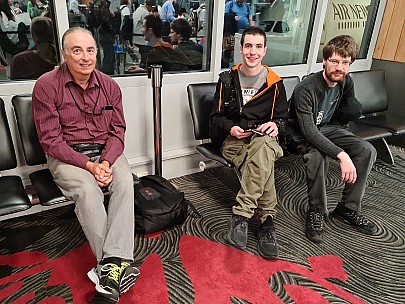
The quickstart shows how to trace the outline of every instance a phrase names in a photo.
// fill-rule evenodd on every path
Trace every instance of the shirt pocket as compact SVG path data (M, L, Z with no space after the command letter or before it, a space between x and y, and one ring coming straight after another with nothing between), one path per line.
M110 126L113 114L113 110L106 110L104 109L100 115L97 115L93 117L93 122L96 128L100 131L108 131Z

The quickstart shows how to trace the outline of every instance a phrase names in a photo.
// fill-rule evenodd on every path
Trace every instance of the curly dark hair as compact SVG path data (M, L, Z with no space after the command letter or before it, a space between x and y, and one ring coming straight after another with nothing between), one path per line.
M354 62L358 54L359 48L357 44L351 36L347 35L341 35L333 38L327 43L323 49L323 59L326 60L330 58L334 54L340 55L342 57L351 57L351 61Z

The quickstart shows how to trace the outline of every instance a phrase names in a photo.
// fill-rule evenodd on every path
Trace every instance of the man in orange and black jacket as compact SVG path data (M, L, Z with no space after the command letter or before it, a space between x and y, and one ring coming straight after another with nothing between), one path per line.
M283 155L283 151L278 142L278 136L285 132L285 126L288 115L288 106L285 89L282 79L269 68L261 63L266 51L266 36L264 31L258 27L250 26L242 34L240 50L243 59L242 63L235 66L229 71L221 73L216 90L212 112L210 116L210 135L212 142L221 146L222 155L240 170L242 176L241 187L232 210L233 214L228 221L229 230L228 235L229 242L236 247L244 249L247 243L248 220L256 213L261 224L258 234L258 252L263 258L278 259L278 251L273 220L276 213L277 200L274 179L274 162Z

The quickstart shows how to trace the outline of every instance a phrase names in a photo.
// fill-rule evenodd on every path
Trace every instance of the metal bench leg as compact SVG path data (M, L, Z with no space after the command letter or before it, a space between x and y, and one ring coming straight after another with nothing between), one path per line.
M377 158L387 163L392 165L394 164L394 160L393 156L385 139L383 138L375 140L369 142L374 146L377 151Z

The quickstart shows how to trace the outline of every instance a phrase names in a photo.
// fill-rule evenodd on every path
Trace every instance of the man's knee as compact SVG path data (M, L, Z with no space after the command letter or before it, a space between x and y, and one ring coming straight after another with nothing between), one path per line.
M316 149L311 149L310 151L303 156L304 163L305 163L307 167L317 167L321 164L325 162L327 156Z
M256 137L252 139L251 146L250 148L254 150L262 152L268 155L269 159L273 160L273 161L283 156L283 151L281 147L275 138L268 136L256 136Z
M374 163L376 160L377 156L377 152L374 146L369 142L364 140L361 144L361 152L359 153L359 157L362 159L367 159Z
M125 157L121 156L112 167L113 183L117 184L119 188L120 187L125 188L132 187L133 185L133 177L128 163Z
M370 142L366 142L365 150L368 155L369 155L370 159L376 160L377 154L377 152L375 148Z

